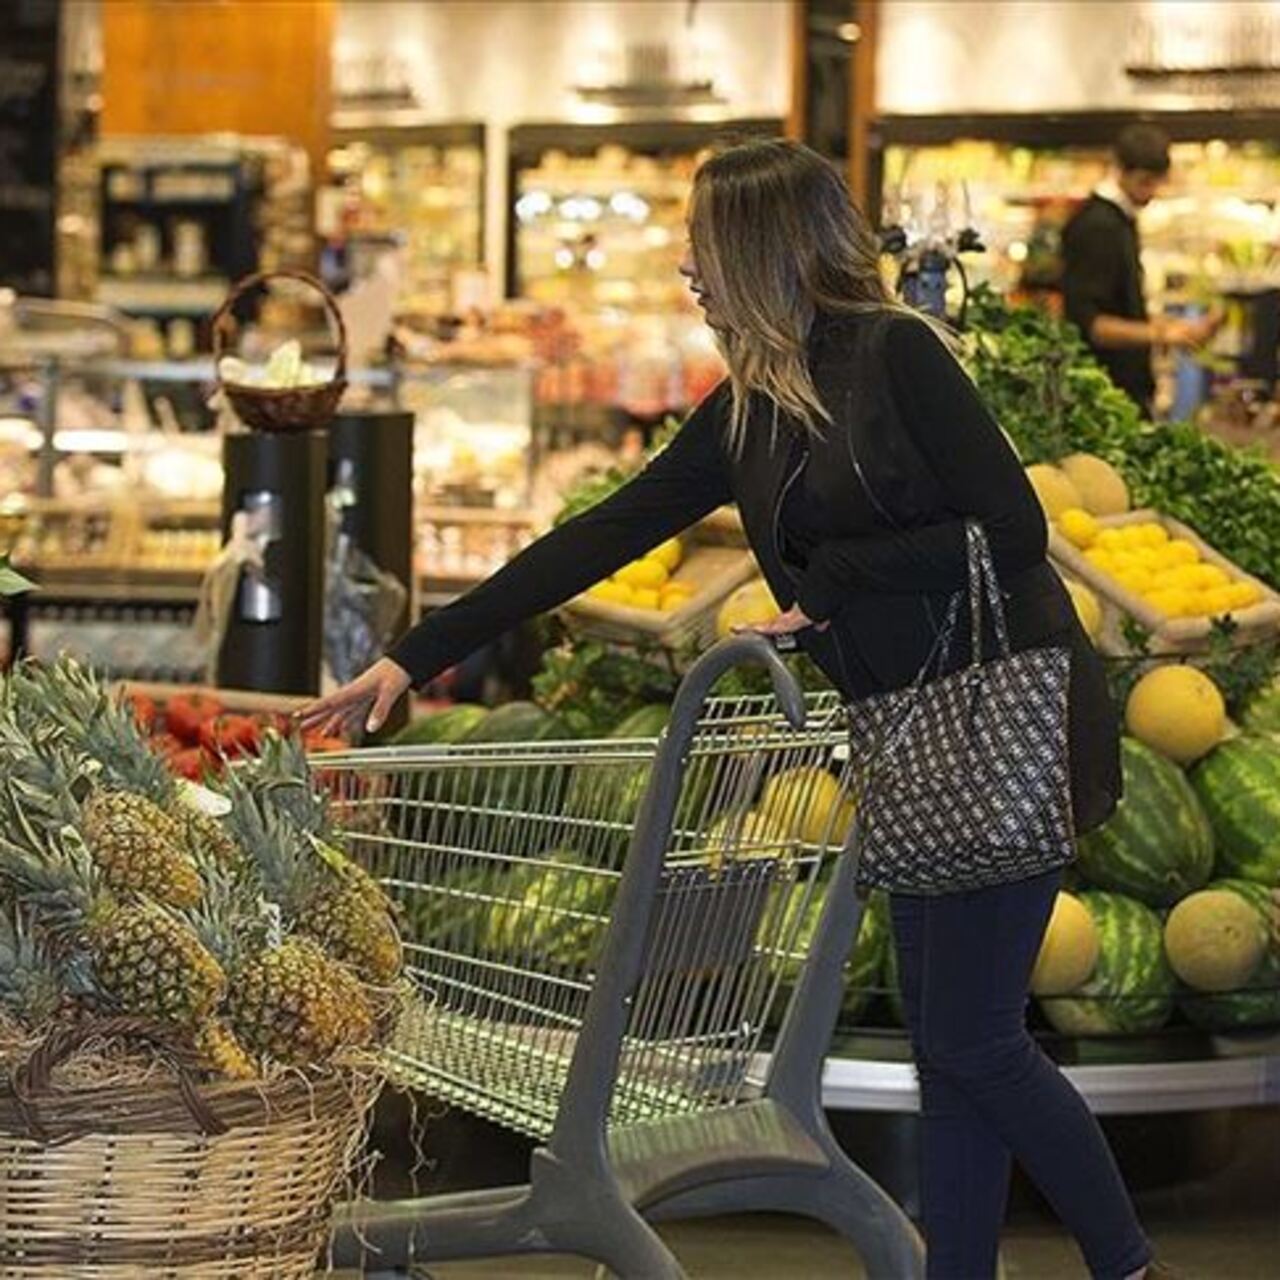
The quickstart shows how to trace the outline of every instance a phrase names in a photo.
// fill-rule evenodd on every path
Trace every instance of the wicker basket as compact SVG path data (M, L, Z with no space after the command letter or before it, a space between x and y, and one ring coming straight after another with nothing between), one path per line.
M0 1276L6 1280L90 1278L100 1280L133 1278L301 1280L313 1276L326 1237L332 1202L342 1190L364 1138L366 1116L377 1094L378 1080L340 1073L313 1079L291 1076L254 1084L196 1085L189 1060L167 1043L164 1058L174 1078L138 1087L62 1090L52 1083L53 1067L91 1038L158 1040L152 1027L135 1019L111 1019L54 1033L0 1085Z
M254 273L244 278L233 287L213 318L212 331L215 372L220 390L246 425L259 430L278 432L301 432L325 427L334 414L347 386L346 378L348 343L344 320L334 297L321 281L309 273L295 270ZM233 330L231 311L238 299L249 290L275 278L295 279L308 284L320 294L336 331L337 357L333 377L330 382L293 388L267 388L225 383L219 369Z

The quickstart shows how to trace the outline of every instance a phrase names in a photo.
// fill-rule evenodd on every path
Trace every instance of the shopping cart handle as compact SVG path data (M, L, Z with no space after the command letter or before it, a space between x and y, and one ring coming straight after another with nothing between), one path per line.
M702 704L714 685L725 672L736 666L751 664L765 667L770 676L775 696L787 721L795 730L802 728L807 718L803 690L793 674L784 663L772 638L753 632L744 632L725 638L706 651L691 667L682 681L673 709L673 722L679 719L682 712L689 715L691 725L699 714Z

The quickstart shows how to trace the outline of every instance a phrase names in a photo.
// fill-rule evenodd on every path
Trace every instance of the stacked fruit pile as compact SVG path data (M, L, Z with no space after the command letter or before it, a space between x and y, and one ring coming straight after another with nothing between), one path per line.
M0 701L0 1021L12 1046L65 1019L120 1013L154 1020L198 1051L211 1074L252 1079L279 1065L322 1068L347 1051L372 1047L392 1015L402 952L387 897L334 843L326 808L314 789L300 745L268 738L260 760L225 777L221 798L176 780L128 709L75 663L65 659L50 668L20 667L5 680Z
M265 712L232 712L215 693L196 690L174 694L161 704L142 691L131 690L126 697L138 725L150 736L152 749L167 761L175 775L197 781L209 775L220 774L227 762L258 754L265 738L272 733L287 734L292 728L285 717ZM308 732L302 736L308 754L345 750L350 744L344 739Z
M1125 794L1111 820L1081 840L1077 892L1059 896L1032 986L1052 1026L1070 1034L1140 1033L1163 1027L1178 1008L1194 1025L1217 1030L1280 1023L1280 744L1266 718L1276 699L1265 700L1243 733L1230 731L1221 694L1207 676L1190 665L1156 666L1135 685L1128 699L1122 753Z
M626 565L608 578L590 588L586 594L593 599L635 608L673 612L688 602L696 593L695 585L674 577L684 558L684 548L679 538L670 538L639 559Z

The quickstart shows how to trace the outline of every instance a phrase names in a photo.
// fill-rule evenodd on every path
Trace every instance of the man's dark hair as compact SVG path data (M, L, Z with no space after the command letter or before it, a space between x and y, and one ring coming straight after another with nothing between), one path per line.
M1116 140L1114 151L1117 162L1123 170L1140 170L1161 175L1168 174L1170 167L1170 141L1168 135L1156 125L1141 123L1135 123L1123 129Z

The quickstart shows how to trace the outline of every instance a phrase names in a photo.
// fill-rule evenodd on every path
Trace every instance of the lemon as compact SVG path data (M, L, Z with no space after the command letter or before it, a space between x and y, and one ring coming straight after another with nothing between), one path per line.
M1115 569L1115 553L1098 547L1092 547L1085 552L1085 559L1095 567L1105 573L1113 573Z
M659 590L668 580L670 575L665 565L653 558L645 557L629 564L618 570L614 576L615 580L635 589Z
M1231 580L1225 571L1216 565L1202 563L1192 567L1196 572L1195 585L1203 590L1212 589L1227 586Z
M1105 528L1100 530L1095 541L1095 546L1105 550L1112 550L1120 548L1125 542L1123 529L1117 528Z
M1181 564L1168 569L1164 575L1164 583L1169 586L1191 590L1196 590L1199 586L1200 570L1202 566L1194 564Z
M660 608L661 599L659 591L655 588L637 587L632 591L632 606L637 608L655 610Z
M1146 593L1145 598L1150 605L1159 612L1171 617L1184 616L1192 597L1184 590L1176 587L1163 587Z
M646 558L656 560L666 568L669 573L674 573L682 561L684 553L682 544L679 538L672 538L665 541L648 553Z
M1162 550L1169 558L1171 564L1193 564L1198 562L1200 558L1198 550L1192 543L1183 539L1171 539Z
M1085 510L1073 507L1063 511L1057 519L1058 528L1069 541L1081 549L1086 549L1094 543L1100 531L1100 527L1097 520Z
M1227 589L1231 594L1232 609L1246 608L1259 602L1262 598L1262 593L1258 586L1251 582L1239 582L1231 584Z
M1156 579L1150 569L1141 565L1135 565L1115 574L1117 581L1124 587L1138 595L1142 595L1154 588Z
M1166 529L1158 523L1150 522L1138 526L1142 531L1144 545L1152 547L1159 547L1166 544L1170 541L1170 537Z
M587 595L592 598L611 603L627 605L631 605L633 594L632 589L623 583L611 579L596 584L588 590Z
M1227 586L1214 588L1203 593L1201 601L1204 612L1209 616L1214 617L1220 616L1230 613L1234 607L1232 587Z

